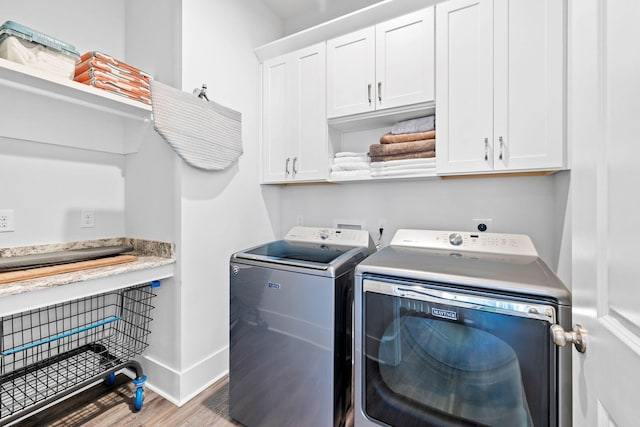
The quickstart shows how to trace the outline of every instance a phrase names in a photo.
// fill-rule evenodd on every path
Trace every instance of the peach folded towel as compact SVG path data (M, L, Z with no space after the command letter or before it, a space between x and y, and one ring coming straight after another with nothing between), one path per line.
M392 155L435 150L435 139L405 142L389 144L372 144L369 149L372 157L376 156Z
M380 139L380 143L383 144L397 143L414 141L423 140L434 139L436 134L435 130L431 130L433 131L415 133L394 135L390 133L383 135Z

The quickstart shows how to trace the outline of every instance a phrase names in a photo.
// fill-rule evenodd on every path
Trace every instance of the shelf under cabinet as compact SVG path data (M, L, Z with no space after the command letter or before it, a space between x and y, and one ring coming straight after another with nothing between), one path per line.
M0 136L9 138L39 142L113 153L125 154L137 151L136 141L125 141L125 134L137 128L143 128L151 123L152 106L70 80L29 69L28 67L0 58L0 93L4 103L4 111L0 118Z

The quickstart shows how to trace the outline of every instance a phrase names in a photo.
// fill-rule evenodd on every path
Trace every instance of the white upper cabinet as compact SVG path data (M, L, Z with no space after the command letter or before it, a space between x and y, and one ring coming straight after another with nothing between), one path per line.
M327 117L332 118L420 103L434 101L434 8L430 7L420 11L399 17L347 35L332 39L327 42Z
M564 167L564 129L565 93L564 88L565 2L555 0L450 0L438 4L436 10L436 62L437 170L439 174L476 173L494 171L527 171L560 169Z
M325 47L324 42L305 49L265 61L262 66L263 80L263 92L262 179L263 183L280 183L322 180L327 178L328 147L327 147Z

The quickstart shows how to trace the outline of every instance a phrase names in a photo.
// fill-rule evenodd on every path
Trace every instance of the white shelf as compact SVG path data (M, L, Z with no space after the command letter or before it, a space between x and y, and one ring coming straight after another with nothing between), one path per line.
M121 154L136 152L138 147L133 143L123 141L126 129L130 130L132 123L136 128L151 122L151 106L77 82L34 70L22 65L0 58L0 99L5 100L4 111L0 118L0 137L19 139Z
M339 179L328 179L329 182L334 183L360 183L369 182L392 181L409 181L414 180L437 179L441 179L436 173L435 168L429 170L425 170L424 173L411 175L385 176L381 176L359 177Z
M328 125L333 128L345 132L354 132L368 129L388 127L390 129L393 124L397 122L425 116L435 114L435 103L430 102L428 103L414 104L412 105L380 110L348 116L333 118L328 119Z
M22 90L69 102L83 105L87 107L105 111L111 114L121 115L127 118L143 120L148 119L151 111L151 106L143 103L77 82L33 70L23 65L0 58L0 85L15 87Z

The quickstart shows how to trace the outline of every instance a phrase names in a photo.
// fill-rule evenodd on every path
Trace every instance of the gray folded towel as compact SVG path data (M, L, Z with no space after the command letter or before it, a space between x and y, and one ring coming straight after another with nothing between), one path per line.
M393 125L390 133L394 135L398 134L402 134L422 132L426 132L431 131L435 129L435 115L431 115L429 116L398 122Z

